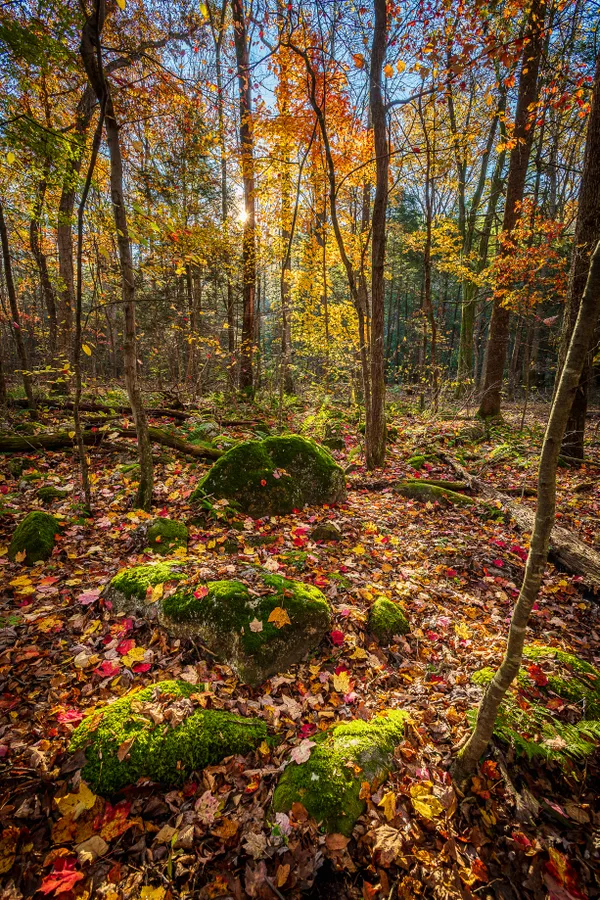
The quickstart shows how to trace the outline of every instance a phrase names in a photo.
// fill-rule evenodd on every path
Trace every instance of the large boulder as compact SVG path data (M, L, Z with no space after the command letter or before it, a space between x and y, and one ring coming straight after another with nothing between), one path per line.
M110 603L113 612L117 613L132 614L145 616L158 609L158 601L162 595L162 586L168 583L182 580L184 576L181 571L181 567L177 568L174 563L163 562L153 564L131 567L120 570L111 580L105 588L103 594L104 601Z
M289 762L274 793L273 804L275 812L289 812L295 802L299 802L327 833L339 833L350 836L356 821L366 808L365 800L361 798L362 783L381 783L390 772L395 746L403 740L407 713L399 710L389 710L386 715L377 716L368 723L360 720L340 724L316 736L308 760L302 763Z
M192 495L192 500L202 500L208 498L227 499L242 512L257 517L289 514L295 508L301 508L307 504L333 504L344 500L346 496L345 475L328 451L314 442L296 435L269 437L262 441L249 441L232 448L219 459L199 483Z
M55 543L55 538L60 529L58 520L54 516L42 511L33 511L26 515L17 528L9 545L8 554L9 560L23 562L27 565L31 566L38 562L47 560L51 556Z
M201 585L184 585L163 600L159 614L161 624L173 635L198 640L222 662L231 667L244 682L256 686L273 674L287 671L319 643L331 624L330 606L324 595L315 587L285 579L278 575L260 574L252 592L239 581L216 581Z
M168 786L180 784L195 771L218 763L227 756L248 753L267 739L267 729L265 723L257 719L239 716L224 711L203 709L195 699L202 687L173 680L134 690L83 720L74 732L70 747L72 751L85 750L86 764L82 771L83 778L99 793L114 793L144 777Z

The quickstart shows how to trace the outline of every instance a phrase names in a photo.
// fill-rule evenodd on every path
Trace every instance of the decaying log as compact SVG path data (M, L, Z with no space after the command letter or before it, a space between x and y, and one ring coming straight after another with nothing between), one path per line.
M74 447L74 432L60 432L34 435L18 434L0 434L0 453L32 452L38 450L57 450ZM192 444L162 430L154 427L149 427L149 434L152 442L171 448L182 454L196 458L217 460L224 452L214 448ZM82 434L85 445L98 445L109 431L93 431L87 430ZM110 434L116 434L127 437L136 437L136 432L134 428L110 427Z
M584 542L568 529L555 524L550 538L549 556L555 564L572 574L581 576L584 584L595 592L600 593L600 553ZM472 475L454 459L446 454L439 454L460 477L470 484L471 488L487 500L500 503L502 507L511 517L521 532L532 532L535 515L534 511L518 503Z

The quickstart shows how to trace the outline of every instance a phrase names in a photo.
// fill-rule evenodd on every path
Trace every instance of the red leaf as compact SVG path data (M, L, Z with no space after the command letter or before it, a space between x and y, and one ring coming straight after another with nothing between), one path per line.
M53 870L49 875L45 877L39 889L43 894L60 894L72 890L76 883L84 878L84 873L75 870L75 859L70 859L60 858L55 860Z
M345 638L344 634L338 630L333 630L330 635L332 642L335 646L342 646L344 642Z

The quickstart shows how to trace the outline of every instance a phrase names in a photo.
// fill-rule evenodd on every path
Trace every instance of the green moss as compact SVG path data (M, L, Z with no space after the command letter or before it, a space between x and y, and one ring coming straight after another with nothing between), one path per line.
M260 720L238 716L224 711L206 710L194 704L194 697L204 686L194 686L182 681L165 681L127 694L104 709L87 717L74 732L70 747L72 751L84 749L87 761L82 773L83 777L98 793L113 793L144 777L168 786L181 784L192 772L217 763L227 756L248 753L268 737L266 727ZM118 760L119 748L130 745L123 761Z
M392 641L395 635L405 635L411 630L406 617L399 605L380 595L374 602L370 609L368 623L370 629L379 641L386 643Z
M299 572L303 571L306 567L308 557L308 553L306 551L296 550L290 550L281 554L281 559L287 566L295 569Z
M32 471L34 472L29 472L22 475L21 478L24 481L29 482L40 481L43 477L42 473L38 471Z
M317 542L337 542L341 540L343 536L339 529L332 522L324 522L314 527L311 532L310 535L311 540Z
M143 611L146 604L146 594L149 587L154 587L159 584L182 580L184 575L173 568L173 563L162 562L141 566L126 568L117 573L109 583L104 593L104 599L112 604L113 611L130 613L136 611Z
M150 549L154 552L164 556L169 555L179 548L187 549L188 535L188 529L184 524L165 518L159 517L153 521L148 529L147 536L147 542Z
M57 489L55 486L47 485L38 489L36 497L43 502L48 503L54 500L64 500L68 495L68 491Z
M9 559L14 562L18 554L26 553L23 562L27 565L33 565L39 561L45 561L51 556L55 543L55 537L59 532L59 522L51 515L41 511L34 511L26 515L15 531L8 550Z
M19 478L22 474L27 465L27 461L22 458L18 457L12 457L9 461L8 466L10 474L15 478Z
M306 504L339 502L346 497L344 473L326 450L315 443L297 435L267 437L264 441L250 441L236 446L223 455L200 482L192 495L192 500L200 501L208 496L227 499L243 512L258 517L269 515L288 514L295 508L301 508Z
M303 658L305 654L317 644L330 626L330 611L328 601L317 588L285 579L279 576L266 574L261 577L265 587L271 589L270 593L260 596L253 595L243 583L235 581L208 582L205 587L208 593L186 586L165 598L160 611L161 622L168 630L186 637L200 639L217 658L229 665L249 684L258 684L274 673L285 671ZM268 618L276 607L285 610L290 622L279 627Z
M318 737L307 762L301 764L289 763L274 793L273 804L275 812L289 812L294 802L301 803L326 832L350 835L357 820L366 808L366 802L359 797L362 782L379 783L389 774L395 746L404 738L404 729L408 714L398 710L390 710L387 716L378 716L369 723L359 720L338 725Z
M322 444L329 449L338 451L342 451L346 449L346 444L344 438L340 435L333 435L333 436L322 438Z
M563 766L570 760L580 760L592 754L596 749L600 740L600 672L584 660L557 648L538 646L529 646L524 649L524 658L546 664L531 672L522 667L517 677L515 686L506 695L500 708L494 732L499 739L513 746L517 752L530 758L556 762ZM582 718L576 722L562 720L548 707L548 703L557 697L577 708ZM472 682L484 686L490 682L495 671L488 667L472 674ZM477 714L475 709L468 714L473 725Z
M407 481L398 483L395 487L396 492L409 499L420 501L438 502L444 505L453 505L472 506L475 502L472 498L447 489L431 484L423 483L419 481Z

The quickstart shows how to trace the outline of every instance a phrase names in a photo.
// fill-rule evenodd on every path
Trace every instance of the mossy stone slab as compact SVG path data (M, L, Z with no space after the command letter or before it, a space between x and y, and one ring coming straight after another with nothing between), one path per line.
M182 580L184 576L181 570L174 563L164 562L126 568L118 572L111 580L105 588L103 594L103 599L111 604L112 611L116 613L132 614L152 617L158 611L158 601L152 601L152 590L159 585Z
M255 686L276 673L285 672L319 643L331 624L331 615L328 601L316 587L264 573L259 593L252 593L239 581L217 581L194 587L183 586L164 600L160 609L160 623L175 636L198 640L222 662L231 667L245 683Z
M33 511L26 515L17 528L9 545L8 554L10 560L14 562L21 553L25 552L25 556L22 560L26 565L31 566L38 562L47 560L51 556L55 543L55 538L60 529L58 520L48 513L41 511Z
M410 631L410 625L400 606L387 598L380 595L374 602L370 609L368 621L369 629L382 644L390 643L396 635L404 635Z
M274 792L273 805L275 812L289 812L294 802L300 802L326 833L340 833L349 837L357 820L366 808L366 803L360 796L361 784L366 781L372 785L381 783L390 772L395 746L403 740L408 713L400 710L391 710L385 715L377 716L368 723L360 720L340 724L317 736L308 761L300 764L289 762Z
M262 441L250 441L237 445L222 456L199 483L192 495L192 500L201 500L206 498L227 499L242 512L258 518L270 515L284 515L307 504L334 504L346 499L345 475L328 451L311 440L295 435L269 437Z
M100 711L93 713L81 722L73 734L70 751L84 750L87 762L82 771L82 776L94 790L102 794L111 794L145 777L167 786L180 785L195 771L219 762L228 756L248 753L267 739L267 727L261 720L235 715L226 711L202 709L193 698L203 688L174 679L132 691Z

